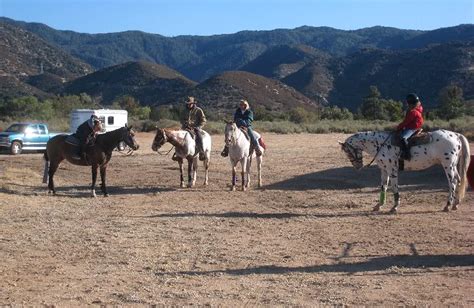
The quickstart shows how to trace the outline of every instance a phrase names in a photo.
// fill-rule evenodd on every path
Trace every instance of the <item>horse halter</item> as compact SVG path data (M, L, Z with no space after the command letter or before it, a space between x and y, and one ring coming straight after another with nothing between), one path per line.
M350 161L353 165L354 166L357 164L361 166L360 168L364 167L363 166L363 155L361 150L358 150L347 142L345 142L342 144L342 148L346 154L347 154Z
M134 131L130 128L132 127L126 127L126 131L124 135L123 136L123 140L132 150L136 150L140 147L139 146L134 137L135 135Z
M155 148L159 148L165 144L168 140L164 129L159 129L161 137L159 141L159 143L157 139L158 135L158 133L155 137L154 142L153 140L153 145L157 147Z
M236 132L237 126L236 128L235 124L229 124L231 127L229 132L228 133L230 134L230 138L227 138L227 135L225 139L225 144L228 146L236 143Z

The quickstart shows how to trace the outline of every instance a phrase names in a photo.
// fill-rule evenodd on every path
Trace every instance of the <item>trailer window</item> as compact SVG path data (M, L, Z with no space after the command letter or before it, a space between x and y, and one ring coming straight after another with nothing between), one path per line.
M114 117L113 116L109 116L107 122L108 125L114 125Z

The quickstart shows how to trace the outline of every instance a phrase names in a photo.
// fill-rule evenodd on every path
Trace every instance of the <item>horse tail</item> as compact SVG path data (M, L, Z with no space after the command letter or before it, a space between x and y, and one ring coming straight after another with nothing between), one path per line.
M464 198L467 185L467 170L469 166L470 160L470 150L468 140L463 135L459 134L459 137L462 144L462 147L458 161L457 167L459 176L460 176L460 181L459 186L456 192L457 198L459 202Z
M49 164L49 158L46 150L43 157L45 161L44 167L43 180L43 181L41 182L46 183L48 182Z

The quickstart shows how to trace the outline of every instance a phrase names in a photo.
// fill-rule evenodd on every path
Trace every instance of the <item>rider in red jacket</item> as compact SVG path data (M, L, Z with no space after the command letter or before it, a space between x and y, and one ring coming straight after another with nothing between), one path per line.
M402 140L402 158L408 160L412 159L408 147L408 139L418 130L422 127L423 123L423 115L422 117L423 108L419 99L417 95L413 93L407 95L406 100L409 109L407 111L404 121L400 123L397 127L397 131L400 131L400 135Z

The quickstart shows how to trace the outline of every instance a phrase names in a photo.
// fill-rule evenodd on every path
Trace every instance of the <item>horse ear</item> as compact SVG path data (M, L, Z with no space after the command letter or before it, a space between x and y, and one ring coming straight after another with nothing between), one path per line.
M344 143L340 141L337 142L342 146L343 144L344 146Z
M131 125L127 128L130 130L132 130L133 125Z

